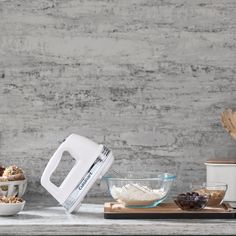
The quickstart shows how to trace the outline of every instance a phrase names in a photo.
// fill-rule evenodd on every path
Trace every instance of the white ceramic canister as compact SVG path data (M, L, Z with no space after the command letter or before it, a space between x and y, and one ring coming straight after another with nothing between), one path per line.
M226 183L228 186L224 200L225 201L236 202L236 160L207 160L209 161L205 162L206 168L206 182L208 183L213 182L217 182Z

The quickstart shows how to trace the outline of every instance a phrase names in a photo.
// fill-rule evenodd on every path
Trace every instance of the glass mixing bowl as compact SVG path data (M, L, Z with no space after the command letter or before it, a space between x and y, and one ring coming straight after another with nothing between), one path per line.
M107 182L109 191L113 199L123 204L127 207L138 208L146 208L155 207L166 199L171 189L173 182L176 178L176 176L170 173L160 173L154 178L119 178L107 177L105 178Z

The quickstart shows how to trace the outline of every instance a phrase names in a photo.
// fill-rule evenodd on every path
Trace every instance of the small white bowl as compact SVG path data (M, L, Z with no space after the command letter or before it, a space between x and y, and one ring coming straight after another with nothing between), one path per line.
M0 216L10 216L15 215L21 211L22 211L25 205L25 201L18 203L0 203Z

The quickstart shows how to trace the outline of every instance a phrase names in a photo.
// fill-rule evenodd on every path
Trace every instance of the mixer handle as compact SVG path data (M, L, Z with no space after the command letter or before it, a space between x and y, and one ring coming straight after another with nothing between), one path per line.
M70 134L66 139L59 147L49 161L43 173L41 178L41 182L42 186L58 200L58 202L63 203L78 183L77 179L78 180L82 179L86 173L93 164L100 152L101 152L102 146L84 137L74 134ZM68 151L75 161L75 164L63 181L59 187L52 183L50 179L51 176L59 164L61 160L64 151ZM83 170L78 171L79 166ZM108 154L105 149L105 154Z
M60 162L64 151L65 151L65 148L64 141L59 148L56 151L52 157L49 161L43 173L41 178L41 182L42 186L44 186L59 202L63 201L62 196L60 193L59 188L55 184L51 182L50 178L53 173L58 166ZM67 150L68 152L68 149Z

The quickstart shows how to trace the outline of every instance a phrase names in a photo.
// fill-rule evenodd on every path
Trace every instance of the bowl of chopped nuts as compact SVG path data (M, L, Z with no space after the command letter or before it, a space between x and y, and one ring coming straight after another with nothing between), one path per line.
M22 198L11 196L12 197L0 196L0 216L10 216L15 215L24 209L25 202Z
M8 197L13 196L22 197L26 190L27 184L27 179L26 179L24 171L20 168L15 165L13 165L5 168L2 166L0 166L0 196L4 196Z
M207 206L212 207L216 207L220 205L221 205L224 200L225 195L228 187L229 186L225 183L210 182L208 183L203 183L199 188L195 187L196 188L192 191L198 192L200 194L205 194L209 195L209 200L207 204Z

